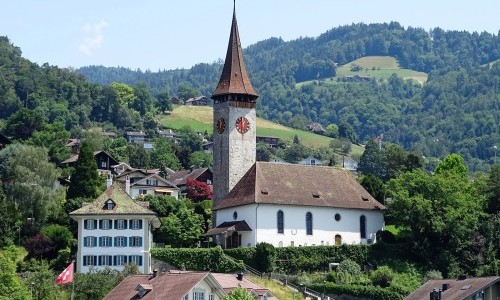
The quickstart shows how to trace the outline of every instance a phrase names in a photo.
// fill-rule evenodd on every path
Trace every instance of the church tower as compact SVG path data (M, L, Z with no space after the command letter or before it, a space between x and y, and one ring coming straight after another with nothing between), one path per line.
M237 24L236 16L234 8L231 30L225 62L219 82L211 98L214 100L213 117L214 146L213 151L213 171L214 175L213 186L213 196L214 206L218 204L231 190L256 161L256 100L258 96L252 86L245 67ZM217 223L214 217L214 225Z

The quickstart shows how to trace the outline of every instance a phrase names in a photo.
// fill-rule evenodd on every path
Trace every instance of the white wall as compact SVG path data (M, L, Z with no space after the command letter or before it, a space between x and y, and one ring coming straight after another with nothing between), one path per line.
M335 208L261 204L259 205L253 204L218 211L218 224L227 221L233 221L233 214L235 210L238 214L237 220L245 220L253 231L249 232L242 232L242 246L255 246L256 243L265 242L272 244L277 247L281 246L291 246L293 241L294 246L329 245L335 245L335 235L341 235L343 244L356 244L365 243L369 240L376 242L376 232L384 228L383 211ZM284 214L284 233L277 234L277 210L282 210ZM313 235L306 235L306 212L311 212L313 217ZM366 228L367 240L362 240L360 234L360 218L363 214L366 218ZM334 217L337 212L341 215L340 221L336 221ZM259 216L256 220L256 211Z
M142 266L138 266L140 272L146 274L150 273L150 251L152 244L152 233L150 232L148 224L149 220L139 216L133 217L135 216L90 216L78 220L78 228L79 232L78 237L77 271L81 273L87 273L92 268L100 270L104 269L106 266L83 266L83 256L90 255L128 255L138 255L142 256ZM89 230L84 228L84 219L102 220L103 219L111 219L114 227L114 220L119 219L125 219L129 220L127 228L130 228L130 219L142 219L144 228L136 230L130 229L119 230L113 229L107 230L97 229ZM112 237L113 247L99 247L99 238L104 236ZM114 237L118 236L125 236L127 239L127 247L114 247ZM133 236L138 236L142 237L142 247L130 247L128 238ZM97 237L97 245L94 247L84 247L83 239L89 236ZM107 266L111 269L122 270L124 266Z
M193 291L196 289L200 289L205 291L205 299L209 299L208 298L209 295L213 295L213 299L215 300L219 300L222 298L219 298L217 294L213 293L212 292L212 285L210 285L207 281L206 276L205 279L198 283L193 289L189 291L188 298L188 300L193 300Z

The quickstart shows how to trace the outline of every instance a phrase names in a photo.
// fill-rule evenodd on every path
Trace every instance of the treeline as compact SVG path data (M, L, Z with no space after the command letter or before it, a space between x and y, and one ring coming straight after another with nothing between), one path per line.
M447 31L437 28L427 31L421 28L405 28L396 22L378 24L354 24L334 28L316 38L301 38L287 42L279 38L270 38L245 48L245 58L251 79L260 95L257 110L261 117L297 128L304 128L308 122L318 122L324 125L346 122L353 126L361 143L382 133L386 141L399 143L423 156L441 158L447 153L456 152L463 156L472 171L485 170L494 160L493 145L500 143L499 91L500 87L499 65L494 63L500 58L500 39L498 35L485 32ZM106 84L116 80L131 84L141 81L148 83L153 90L167 89L174 95L181 85L187 85L208 96L213 92L222 64L221 60L212 64L199 64L190 69L155 72L92 66L78 70L90 80ZM389 80L358 83L338 83L328 79L335 75L335 67L368 55L384 55L396 57L402 67L429 73L429 80L424 86L393 76ZM315 80L297 87L297 82Z

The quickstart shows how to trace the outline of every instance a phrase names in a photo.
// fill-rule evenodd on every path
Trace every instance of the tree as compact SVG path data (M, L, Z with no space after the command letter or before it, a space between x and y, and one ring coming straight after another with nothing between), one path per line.
M384 196L385 198L385 190L383 181L377 177L372 174L368 174L370 175L363 176L361 182L360 182L363 187L378 201L383 204L385 201Z
M151 165L149 152L146 152L146 151L142 145L137 144L133 143L134 144L128 144L127 147L128 155L129 159L128 161L130 165L136 168L149 168ZM155 145L156 149L157 145Z
M42 130L45 122L43 116L40 112L24 108L23 108L18 111L9 117L5 125L5 134L11 136L16 139L27 140L36 130Z
M466 177L468 173L468 169L464 162L463 158L458 154L451 154L446 156L443 160L439 162L435 172L438 175L450 175L457 176L462 178Z
M185 206L174 213L166 217L160 218L162 224L158 231L157 237L159 241L162 241L171 246L180 248L187 247L195 247L203 232L203 217Z
M97 188L100 184L100 179L97 171L97 167L91 146L87 141L83 141L81 145L78 159L75 164L75 168L72 174L69 187L67 193L67 199L78 198L76 197L91 198L97 198Z
M16 273L16 264L15 260L10 257L6 251L0 251L0 295L9 295L9 299L29 299L29 291L25 287L22 282L20 278Z
M134 86L134 99L130 107L139 112L140 116L145 116L147 112L151 111L154 100L151 90L147 84L142 82Z
M45 147L48 151L50 161L57 164L61 162L69 157L70 149L65 146L67 142L70 137L70 133L66 131L62 123L56 123L52 124L45 124L43 130L37 131L34 132L29 140L28 139L28 144L41 147Z
M326 135L333 138L338 138L339 136L339 130L337 125L335 124L330 124L325 127L326 132Z
M276 250L272 244L266 243L257 243L254 256L254 260L256 264L257 269L262 272L270 272L274 271L276 264Z
M172 110L172 105L170 93L168 90L163 90L157 95L156 99L157 98L156 106L161 113L162 113L168 110Z
M488 197L487 204L487 212L493 215L500 213L500 163L492 167L489 174L488 182L487 197Z
M265 143L259 142L256 146L256 160L259 161L266 161L266 162L270 161L272 153L272 152L269 145Z
M201 93L190 85L191 84L185 83L181 83L178 88L178 93L177 91L178 98L185 101L191 98L193 98L199 96Z
M169 141L164 138L154 138L155 147L149 152L150 160L150 166L154 168L158 168L167 167L174 170L181 170L181 165L179 160L175 154L173 146Z
M357 141L357 137L356 133L352 127L351 125L346 122L341 122L339 126L338 127L338 133L340 138L345 138L349 140L353 143L356 143Z
M373 175L379 178L384 178L385 176L384 172L385 166L385 160L383 155L379 148L378 144L373 141L374 140L370 140L365 144L365 149L360 159L358 166L357 171L362 173L364 175Z
M43 259L48 259L48 260L56 258L57 251L55 249L55 245L51 239L43 235L43 233L37 233L36 235L28 239L24 242L24 246L28 252L28 258Z
M210 187L204 182L202 182L189 178L188 177L186 186L187 198L188 198L195 202L200 202L204 200L211 199L212 199L212 192Z
M7 199L3 193L3 189L0 188L0 247L2 247L13 244L17 233L20 231L20 226L19 222L20 216L19 210L13 201ZM1 180L0 182L0 187L2 186Z
M191 154L190 160L189 162L190 166L194 166L198 168L211 168L213 164L213 154L202 151L196 151Z
M51 270L49 264L44 260L36 261L38 260L31 259L28 263L28 277L26 281L31 287L32 299L59 299L61 296L61 290L58 286L54 284L54 280L55 276L54 271Z
M113 270L107 268L103 270L98 270L92 269L87 273L75 273L74 281L75 299L103 299L123 278L119 271Z
M254 297L245 289L241 287L236 287L238 288L233 289L228 295L223 298L223 300L254 300Z

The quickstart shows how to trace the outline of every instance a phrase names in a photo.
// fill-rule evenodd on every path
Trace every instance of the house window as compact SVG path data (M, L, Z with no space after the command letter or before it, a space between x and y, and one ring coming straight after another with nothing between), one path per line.
M126 237L122 236L117 236L119 237L115 237L115 247L126 247L127 245L127 241Z
M115 220L115 229L124 230L122 229L127 229L127 221L122 219L118 219L120 220Z
M104 237L99 237L99 243L100 247L112 247L112 238L109 236L102 236Z
M134 230L137 230L142 229L142 220L138 219L133 219L132 221L131 219L131 224L130 228Z
M341 215L338 213L336 213L334 217L337 222L341 220Z
M208 295L208 300L213 300L214 299L212 294Z
M104 160L102 163L101 161L101 166L102 168L106 168L107 166L107 164Z
M139 195L147 195L147 190L145 189L139 189Z
M361 239L366 239L366 218L363 214L360 218L360 231Z
M183 300L189 300L189 295L188 294L184 296Z
M97 241L97 237L89 236L85 237L84 238L84 247L96 247Z
M93 230L97 228L97 220L92 220L88 219L90 220L84 220L84 229L91 230Z
M110 255L101 255L97 258L99 258L98 263L99 266L112 266L112 256Z
M148 179L147 181L146 179L146 185L153 186L158 186L158 180L152 180Z
M83 266L95 266L96 264L96 256L90 255L86 255L88 256L83 256Z
M106 205L106 209L109 210L113 210L114 206L114 204L113 203L109 203L109 201Z
M311 212L308 212L306 215L306 234L308 235L312 235L313 233L313 217Z
M117 255L115 256L114 257L114 265L117 266L123 266L126 262L127 264L127 256L125 255Z
M141 247L142 245L142 237L136 236L134 236L129 238L130 240L130 245L128 246L133 247Z
M137 266L142 266L142 256L138 255L133 255L129 256L129 261L127 262L135 264Z
M233 218L235 221L238 217L238 215L237 211L234 211L233 214Z
M111 221L112 220L106 219L104 220L100 220L100 229L103 230L107 230L112 229L111 226L112 226Z
M310 164L311 165L315 165L316 163L315 159L311 159Z
M277 213L277 227L278 233L284 233L284 214L282 210L279 210Z
M200 289L195 289L193 292L193 300L205 300L205 291Z

